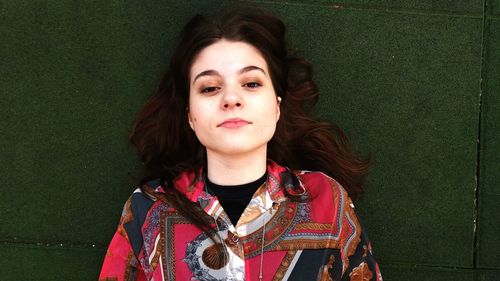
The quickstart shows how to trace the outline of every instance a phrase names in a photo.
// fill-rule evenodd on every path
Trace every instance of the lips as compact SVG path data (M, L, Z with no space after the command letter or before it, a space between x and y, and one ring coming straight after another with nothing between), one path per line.
M225 120L221 123L217 125L217 127L232 128L239 128L253 123L251 122L243 119L237 118L232 118Z

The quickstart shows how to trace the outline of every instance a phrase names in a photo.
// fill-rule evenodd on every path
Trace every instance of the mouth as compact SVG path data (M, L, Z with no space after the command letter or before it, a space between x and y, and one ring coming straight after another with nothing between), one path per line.
M242 127L253 123L251 122L243 119L237 118L232 118L225 120L216 126L218 127L231 128L237 128Z

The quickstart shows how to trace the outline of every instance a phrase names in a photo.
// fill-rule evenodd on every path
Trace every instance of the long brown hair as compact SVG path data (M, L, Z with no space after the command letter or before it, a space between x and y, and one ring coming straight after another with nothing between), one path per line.
M370 165L370 158L362 159L355 154L344 131L334 123L317 121L309 115L319 97L318 89L314 81L311 63L288 49L285 43L285 26L280 19L263 10L253 7L246 7L243 9L231 10L220 17L205 17L197 14L186 24L181 34L180 42L173 52L168 70L163 76L155 93L146 103L134 123L130 137L131 142L136 146L146 169L146 178L164 178L170 181L183 170L196 169L205 163L205 149L198 140L188 123L186 110L188 106L189 92L189 70L199 51L221 39L247 42L259 50L269 66L272 82L277 95L282 97L281 113L275 134L268 144L268 157L278 163L292 169L301 169L322 171L339 181L354 200L361 195L366 175ZM194 205L186 203L182 195L173 190L173 198L166 199L189 217L196 220L193 210ZM196 224L207 225L202 220Z

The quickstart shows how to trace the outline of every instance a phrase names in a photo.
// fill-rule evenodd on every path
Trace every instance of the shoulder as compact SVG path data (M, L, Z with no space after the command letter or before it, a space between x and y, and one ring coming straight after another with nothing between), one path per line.
M137 186L126 202L122 212L122 219L121 223L126 233L130 243L136 256L138 255L143 244L143 236L142 229L144 225L148 225L151 215L159 206L163 206L152 188L152 182L148 182L140 187Z
M311 214L316 217L324 220L331 221L333 226L332 230L340 238L340 242L342 246L341 250L349 256L353 255L358 245L361 241L362 228L357 217L353 203L347 192L338 181L321 172L305 172L303 171L298 174L299 179L310 196L309 205L311 209Z
M142 225L146 217L155 204L157 206L160 201L161 193L163 193L163 188L160 184L160 179L156 179L147 182L135 188L135 189L126 202L123 212L123 216L129 217L129 221L133 220L140 223ZM128 223L125 220L124 223Z
M298 171L294 171L295 174L312 200L315 200L322 197L336 198L334 201L340 204L346 201L352 202L343 186L337 181L331 177L322 172L316 171L304 171L300 170Z
M131 214L130 220L135 220L144 221L144 219L154 203L155 203L156 199L145 192L139 187L137 187L128 199L125 205L124 212ZM123 222L126 223L128 222Z
M344 227L342 226L350 221L355 221L357 222L352 224L358 227L357 218L352 201L347 192L338 181L327 175L321 172L311 171L299 171L294 173L296 174L300 183L304 188L308 196L308 204L312 217L323 222L333 222L333 223L339 231Z

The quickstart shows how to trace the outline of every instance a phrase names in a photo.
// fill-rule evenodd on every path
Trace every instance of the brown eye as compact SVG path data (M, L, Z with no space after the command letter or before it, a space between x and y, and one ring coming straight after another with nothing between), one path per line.
M256 88L261 86L261 84L257 82L247 82L249 83L245 83L244 86L250 88Z
M212 93L220 89L219 87L206 87L202 89L201 92L202 93Z

